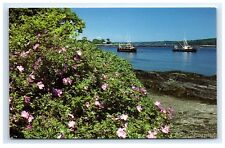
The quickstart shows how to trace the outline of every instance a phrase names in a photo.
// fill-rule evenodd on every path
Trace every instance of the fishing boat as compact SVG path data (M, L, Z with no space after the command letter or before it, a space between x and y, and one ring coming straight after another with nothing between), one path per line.
M130 43L126 43L128 44L119 44L118 49L117 47L117 52L136 52L136 47L135 47Z
M196 52L197 50L197 48L193 46L188 45L188 44L187 40L184 40L183 43L183 45L178 42L180 45L181 46L176 45L174 46L173 51L176 52Z

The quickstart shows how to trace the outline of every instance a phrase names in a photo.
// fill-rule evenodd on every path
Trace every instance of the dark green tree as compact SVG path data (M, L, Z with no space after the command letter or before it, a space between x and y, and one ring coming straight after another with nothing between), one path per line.
M108 44L111 44L112 43L108 37L106 40L107 45Z

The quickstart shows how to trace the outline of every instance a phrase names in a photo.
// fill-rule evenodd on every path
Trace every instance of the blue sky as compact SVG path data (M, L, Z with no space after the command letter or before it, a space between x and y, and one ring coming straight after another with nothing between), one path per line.
M86 27L83 32L81 36L82 37L84 36L91 40L95 38L101 38L105 39L108 38L115 42L118 41L152 41L175 40L181 40L185 38L188 39L195 39L212 38L216 37L216 8L74 8L73 11L86 23Z

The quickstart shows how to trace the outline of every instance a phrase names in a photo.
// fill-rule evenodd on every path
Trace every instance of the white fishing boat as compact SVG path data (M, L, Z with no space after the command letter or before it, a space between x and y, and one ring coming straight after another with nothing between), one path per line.
M174 46L173 51L176 52L196 52L197 50L197 48L188 44L187 40L184 39L183 44L183 45L178 42L180 45L181 46L176 45Z
M119 44L118 48L117 49L118 52L136 52L136 47L135 47L130 43L126 43L128 44Z

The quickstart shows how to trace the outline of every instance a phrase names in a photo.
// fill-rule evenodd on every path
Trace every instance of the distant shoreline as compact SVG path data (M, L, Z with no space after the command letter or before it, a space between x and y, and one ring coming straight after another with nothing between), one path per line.
M120 42L101 42L101 40L99 40L98 44L96 41L96 45L101 46L118 46L120 44L124 44L131 43L133 45L137 47L173 47L174 45L178 45L183 44L184 41L182 40L178 40L170 41L166 40L160 41L136 41L124 42L126 41ZM192 46L201 47L212 47L216 48L217 40L217 38L206 38L204 39L199 39L191 40L187 40L188 44Z
M173 48L173 45L136 45L134 44L135 47L154 47L169 48ZM97 46L102 46L109 47L107 46L113 47L117 47L120 45L118 44L94 44ZM193 45L196 46L199 48L203 48L201 47L208 48L215 48L218 46L214 45Z

